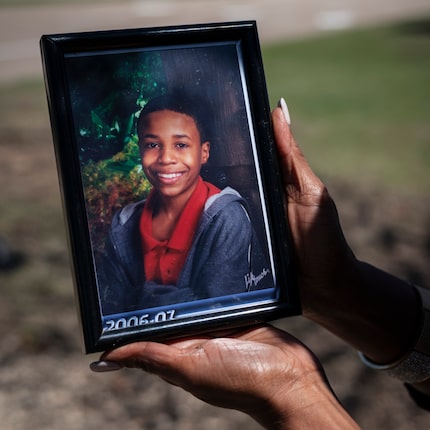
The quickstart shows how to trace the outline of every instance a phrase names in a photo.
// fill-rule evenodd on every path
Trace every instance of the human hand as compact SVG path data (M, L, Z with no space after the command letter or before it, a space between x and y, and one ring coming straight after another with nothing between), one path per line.
M296 256L298 281L304 315L320 322L321 316L328 311L335 312L334 300L338 297L338 292L346 285L345 281L355 273L356 260L345 239L340 225L336 207L325 186L311 169L293 136L282 109L278 107L272 112L274 135L281 167L289 223Z
M312 171L296 143L281 109L277 108L273 113L274 134L280 160L289 223L295 250L298 282L304 315L326 328L362 352L377 363L389 363L404 355L410 348L410 339L415 337L420 322L416 295L411 285L377 268L356 259L345 240L335 205L325 186Z
M93 363L91 367L94 371L103 371L108 363L114 363L118 366L137 368L153 373L174 385L180 386L205 402L218 406L243 411L268 428L288 428L303 428L313 427L293 427L294 422L303 424L319 416L319 412L326 417L332 413L349 419L330 391L319 363L308 349L289 334L269 326L262 326L256 328L236 331L225 337L204 336L174 341L167 344L148 342L133 343L103 354L100 362Z

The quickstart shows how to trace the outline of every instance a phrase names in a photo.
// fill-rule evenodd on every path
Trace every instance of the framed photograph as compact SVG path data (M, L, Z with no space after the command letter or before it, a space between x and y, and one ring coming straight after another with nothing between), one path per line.
M51 35L42 35L41 46L48 103L73 265L76 293L86 353L113 348L137 340L162 340L257 323L297 314L300 310L287 223L284 212L282 189L272 134L270 112L256 25L254 21Z

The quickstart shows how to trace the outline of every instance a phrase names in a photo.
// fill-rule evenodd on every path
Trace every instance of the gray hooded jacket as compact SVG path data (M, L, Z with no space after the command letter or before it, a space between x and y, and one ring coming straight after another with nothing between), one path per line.
M245 200L232 188L227 187L219 193L209 198L205 205L192 245L176 285L161 285L145 279L139 222L145 201L127 205L114 216L104 255L99 263L97 272L101 304L105 315L178 303L245 292L274 286L270 268L261 250L248 214Z

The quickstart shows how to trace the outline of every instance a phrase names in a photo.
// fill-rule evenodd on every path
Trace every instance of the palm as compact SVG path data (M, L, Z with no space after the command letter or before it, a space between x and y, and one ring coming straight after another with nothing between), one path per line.
M131 344L108 353L104 358L131 367L138 367L157 374L172 384L180 386L201 399L214 405L248 411L264 397L285 389L281 382L285 380L285 375L289 374L294 377L294 373L300 374L305 366L307 371L319 371L319 366L309 351L293 337L284 332L268 326L234 332L227 337L199 337L171 342L170 344L148 343L144 342Z

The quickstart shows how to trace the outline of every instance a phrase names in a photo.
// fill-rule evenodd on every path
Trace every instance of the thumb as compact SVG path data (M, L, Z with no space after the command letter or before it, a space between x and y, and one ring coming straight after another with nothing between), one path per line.
M177 358L180 354L179 350L164 344L151 342L135 342L103 353L99 360L90 364L91 370L95 372L102 372L118 370L124 367L133 368L139 368L147 372L156 374L163 377L167 377L162 372L168 372L171 367L178 364Z

